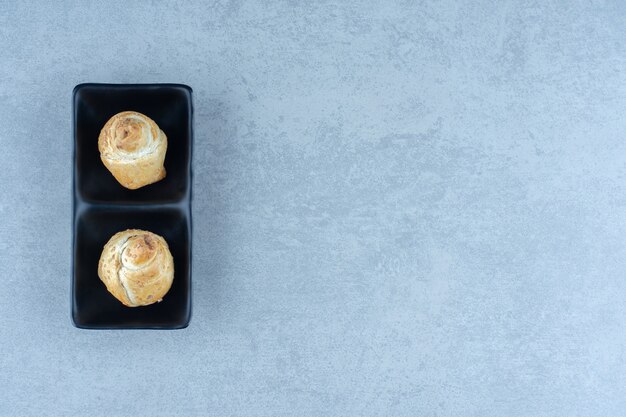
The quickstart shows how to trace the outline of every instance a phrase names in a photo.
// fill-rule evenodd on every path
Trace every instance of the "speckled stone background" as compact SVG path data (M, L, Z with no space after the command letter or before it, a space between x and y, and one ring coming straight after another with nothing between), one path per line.
M621 1L459 1L379 3L351 0L346 2L123 2L1 3L0 13L0 416L19 416L292 416L625 416L626 408L626 5ZM81 82L179 82L191 85L195 93L193 316L189 328L178 331L89 331L73 328L70 317L71 163L71 90Z

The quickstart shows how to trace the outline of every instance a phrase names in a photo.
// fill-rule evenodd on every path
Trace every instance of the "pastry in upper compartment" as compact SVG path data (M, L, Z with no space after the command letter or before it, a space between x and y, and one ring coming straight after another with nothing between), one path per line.
M120 184L129 189L137 189L146 185L154 183L164 178L166 174L164 163L167 146L167 138L165 134L153 120L147 116L133 111L125 111L115 115L109 119L102 129L99 136L98 145L102 162Z

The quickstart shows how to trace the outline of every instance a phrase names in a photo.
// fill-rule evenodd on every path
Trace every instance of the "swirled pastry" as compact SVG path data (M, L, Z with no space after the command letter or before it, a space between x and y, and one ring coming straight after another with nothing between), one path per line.
M98 145L102 162L121 185L129 189L136 189L163 179L166 174L164 166L164 161L167 148L167 138L165 134L152 119L140 113L131 111L126 111L117 114L110 118L102 129L99 136Z
M174 270L173 259L166 242L162 237L151 232L135 229L117 232L105 245L99 261L98 270L98 275L110 293L126 306L133 307L149 305L161 301L163 297L169 290L172 284L174 276Z

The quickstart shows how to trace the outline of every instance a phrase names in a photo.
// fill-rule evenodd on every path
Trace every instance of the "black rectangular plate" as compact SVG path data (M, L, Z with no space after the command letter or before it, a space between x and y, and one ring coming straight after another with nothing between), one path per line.
M191 314L191 177L192 125L192 90L188 86L177 84L82 84L75 87L73 95L74 173L72 292L72 318L76 327L90 329L174 329L187 327ZM117 232L133 228L151 231L165 238L173 255L175 272L172 287L161 302L148 306L130 308L123 305L110 294L97 275L98 260L105 243ZM126 109L145 114L154 120L169 138L165 161L166 179L136 190L128 190L118 183L101 162L97 145L99 132L109 118Z

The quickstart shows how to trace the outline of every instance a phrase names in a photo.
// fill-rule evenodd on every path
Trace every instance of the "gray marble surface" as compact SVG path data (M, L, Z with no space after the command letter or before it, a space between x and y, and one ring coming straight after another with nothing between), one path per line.
M623 416L626 408L626 69L626 5L619 1L561 2L502 1L348 2L127 2L1 2L0 16L0 416L193 416ZM193 316L189 328L178 331L89 331L73 328L70 318L71 160L71 90L81 82L178 82L192 85L195 94Z

